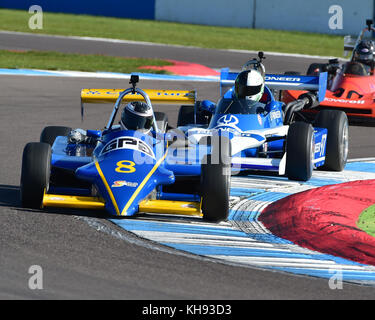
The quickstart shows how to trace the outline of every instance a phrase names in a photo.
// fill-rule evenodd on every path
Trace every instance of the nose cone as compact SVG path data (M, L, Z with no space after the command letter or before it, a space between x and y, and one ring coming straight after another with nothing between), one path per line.
M174 176L172 172L160 167L161 161L149 163L137 164L131 160L121 160L107 157L99 161L77 169L76 176L79 178L90 181L98 188L100 194L106 201L106 210L110 213L117 216L131 216L138 212L138 203L146 197L160 184L169 184L174 182Z

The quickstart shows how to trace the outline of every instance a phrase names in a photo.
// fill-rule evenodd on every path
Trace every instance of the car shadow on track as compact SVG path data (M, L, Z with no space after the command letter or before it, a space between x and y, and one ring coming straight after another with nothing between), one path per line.
M20 190L19 186L5 185L1 185L0 183L0 207L19 207L21 206L20 197Z
M58 208L32 209L22 207L20 199L20 186L4 185L0 185L0 207L9 207L21 212L36 213L34 214L42 213L82 217L93 218L107 220L118 220L116 221L138 218L149 220L164 222L164 221L185 223L188 222L202 222L201 218L195 217L161 215L153 214L139 213L134 217L121 217L113 216L102 210L92 210L78 209Z
M4 185L0 185L0 207L8 207L13 208L19 211L39 213L39 212L43 212L49 214L56 214L74 216L88 217L93 218L104 219L108 219L109 215L104 211L83 210L73 209L51 208L41 210L39 209L35 209L23 208L21 204L20 195L20 186Z

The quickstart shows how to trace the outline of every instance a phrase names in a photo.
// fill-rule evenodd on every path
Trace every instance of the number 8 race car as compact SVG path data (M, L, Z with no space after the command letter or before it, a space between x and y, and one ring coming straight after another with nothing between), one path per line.
M230 160L212 163L209 152L214 151L215 147L210 142L206 144L206 151L198 156L196 165L193 171L189 165L179 163L173 159L175 137L165 131L167 127L167 118L165 114L152 112L153 126L150 132L123 129L114 123L118 110L123 102L144 100L152 111L151 99L157 103L195 103L195 91L143 90L135 87L139 76L131 76L132 87L125 90L83 89L81 93L83 117L83 102L116 102L106 128L102 131L86 130L87 139L81 140L75 139L79 132L66 127L47 126L41 133L40 142L29 143L25 146L23 154L21 180L21 200L24 207L35 208L54 207L92 209L104 209L110 214L116 216L132 216L138 212L192 215L202 216L204 220L216 222L226 218L229 210L230 167Z

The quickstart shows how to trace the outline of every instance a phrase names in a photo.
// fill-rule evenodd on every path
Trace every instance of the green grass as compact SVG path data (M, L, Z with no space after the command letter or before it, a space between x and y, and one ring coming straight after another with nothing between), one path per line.
M375 237L375 205L373 205L363 211L360 216L357 222L357 226L362 230L370 235Z
M99 37L132 40L201 47L206 48L231 49L270 51L330 56L343 56L343 37L310 33L240 28L219 27L141 20L123 19L80 15L60 14L44 12L43 30L29 30L28 21L31 15L26 11L0 9L0 30L16 31L49 34Z
M115 57L99 55L65 54L67 53L36 51L16 51L0 50L0 68L19 68L55 70L68 70L94 72L97 71L128 73L139 71L154 73L166 73L168 72L145 69L140 69L140 67L147 66L161 66L170 65L171 63L163 60Z

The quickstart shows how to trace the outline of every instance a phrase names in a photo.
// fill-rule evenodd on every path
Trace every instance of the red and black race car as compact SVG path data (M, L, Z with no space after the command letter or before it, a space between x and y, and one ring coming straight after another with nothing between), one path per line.
M374 70L375 62L375 42L369 38L375 30L372 20L366 20L367 27L362 30L354 42L350 36L344 37L344 48L345 52L352 51L351 59L340 66L338 59L333 59L324 64L318 63L314 63L310 65L307 71L307 75L315 75L321 72L328 72L328 84L325 98L316 109L309 110L305 112L315 113L322 109L330 109L341 110L346 112L351 123L365 123L363 124L375 123L375 74ZM295 100L301 95L301 91L289 90L282 92L282 101L286 103Z

